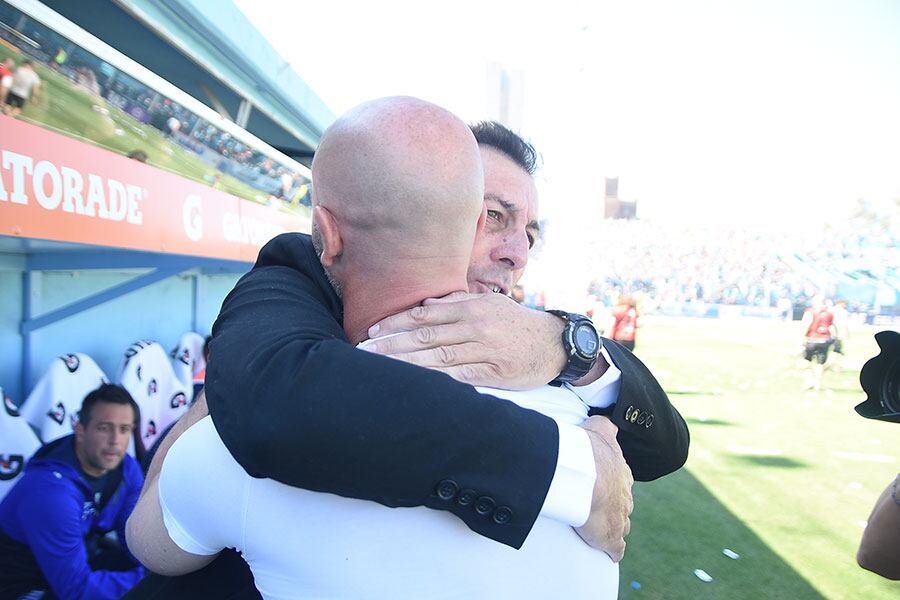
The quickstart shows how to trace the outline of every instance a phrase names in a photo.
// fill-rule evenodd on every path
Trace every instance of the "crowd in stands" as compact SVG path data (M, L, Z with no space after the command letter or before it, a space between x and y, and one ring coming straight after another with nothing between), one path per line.
M589 291L608 305L614 304L619 293L637 294L656 303L706 303L771 307L782 306L786 299L792 304L804 304L819 291L839 297L842 283L847 282L874 286L887 284L900 291L900 221L864 214L822 231L763 232L719 226L672 226L668 223L640 220L603 220L586 248L587 266L595 276ZM864 312L874 307L851 298L851 309Z
M222 173L228 175L261 192L261 197L273 201L277 199L294 204L309 204L305 178L287 166L234 137L183 106L127 74L112 67L93 54L73 44L56 32L33 19L19 17L13 12L4 23L0 12L0 40L17 49L19 57L0 63L0 107L5 113L15 115L22 109L30 94L31 86L22 74L17 74L22 65L32 61L47 67L77 86L95 96L98 103L105 103L166 134L176 143L196 153L199 157ZM16 80L11 102L4 102L16 75ZM37 41L37 46L22 41L29 38ZM21 27L23 36L17 35L16 27ZM218 176L208 183L216 185Z

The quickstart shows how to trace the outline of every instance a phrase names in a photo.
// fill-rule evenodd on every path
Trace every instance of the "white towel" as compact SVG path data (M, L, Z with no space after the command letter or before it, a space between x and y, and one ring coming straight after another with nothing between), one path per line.
M108 381L104 373L90 357L81 353L63 355L54 360L19 410L25 420L37 429L44 444L73 432L83 400L88 393Z
M23 471L26 462L40 446L40 441L25 419L19 413L16 406L0 386L0 395L3 401L3 406L0 410L0 501L7 494Z
M203 355L203 348L205 340L200 334L193 332L186 332L179 339L178 343L171 353L173 367L178 378L187 389L192 389L194 377L205 369L206 361Z
M140 341L133 344L126 350L119 376L120 384L128 390L140 408L141 414L140 434L145 449L149 449L164 430L187 411L189 403L188 387L184 386L174 372L168 355L159 343L150 341Z

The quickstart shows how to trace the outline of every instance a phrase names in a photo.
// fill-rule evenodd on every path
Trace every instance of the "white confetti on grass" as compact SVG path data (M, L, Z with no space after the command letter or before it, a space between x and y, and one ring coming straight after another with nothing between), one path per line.
M833 451L832 455L836 457L859 462L869 462L884 463L888 464L896 462L896 458L892 456L880 454L869 454L857 452Z

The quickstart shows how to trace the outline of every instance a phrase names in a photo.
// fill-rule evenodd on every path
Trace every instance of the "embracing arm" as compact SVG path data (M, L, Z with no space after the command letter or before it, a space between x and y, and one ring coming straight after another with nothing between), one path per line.
M186 414L174 425L160 445L150 465L139 499L126 524L126 537L129 551L145 566L152 571L164 575L179 575L200 569L214 559L217 554L207 555L192 554L183 550L172 541L164 523L159 497L159 478L164 460L170 448L189 427L207 415L206 401L202 392Z
M648 368L633 354L616 342L604 338L603 343L612 360L621 372L621 381L617 402L607 409L591 409L590 415L607 415L618 428L617 439L636 481L650 481L671 473L683 466L687 459L690 439L687 424L669 400L666 394Z
M555 378L565 366L565 355L561 341L563 321L552 314L525 308L503 295L455 294L443 299L425 301L425 305L385 319L369 335L376 336L405 332L376 342L374 351L419 365L443 371L462 381L506 389L526 389L545 384ZM576 382L576 386L588 386L596 381L600 387L598 392L575 387L575 391L588 405L606 407L591 410L591 415L607 415L619 429L618 441L636 480L648 481L676 471L687 459L689 436L686 424L652 374L640 360L616 342L604 339L604 346L621 374L618 396L600 401L599 395L609 395L611 388L598 380L610 367L602 357L588 375Z
M509 402L478 394L474 388L441 374L350 347L339 324L340 306L323 275L315 275L315 252L301 236L286 235L277 237L261 252L260 260L227 297L213 331L205 388L211 417L226 447L251 476L272 478L296 487L376 501L389 506L426 506L453 512L476 532L511 546L520 547L537 517L554 474L558 449L558 428L552 420ZM504 511L481 514L455 501L458 490L469 489L512 511L508 520Z

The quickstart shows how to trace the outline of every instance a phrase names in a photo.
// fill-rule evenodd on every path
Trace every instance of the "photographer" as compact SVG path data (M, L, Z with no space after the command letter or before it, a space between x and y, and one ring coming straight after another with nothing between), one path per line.
M900 475L899 474L880 496L868 520L857 555L857 563L865 569L892 580L900 580L900 489ZM860 382L867 395L866 401L856 406L857 413L864 417L891 422L900 422L900 333L892 331L883 331L874 336L882 352L866 363L860 374Z

